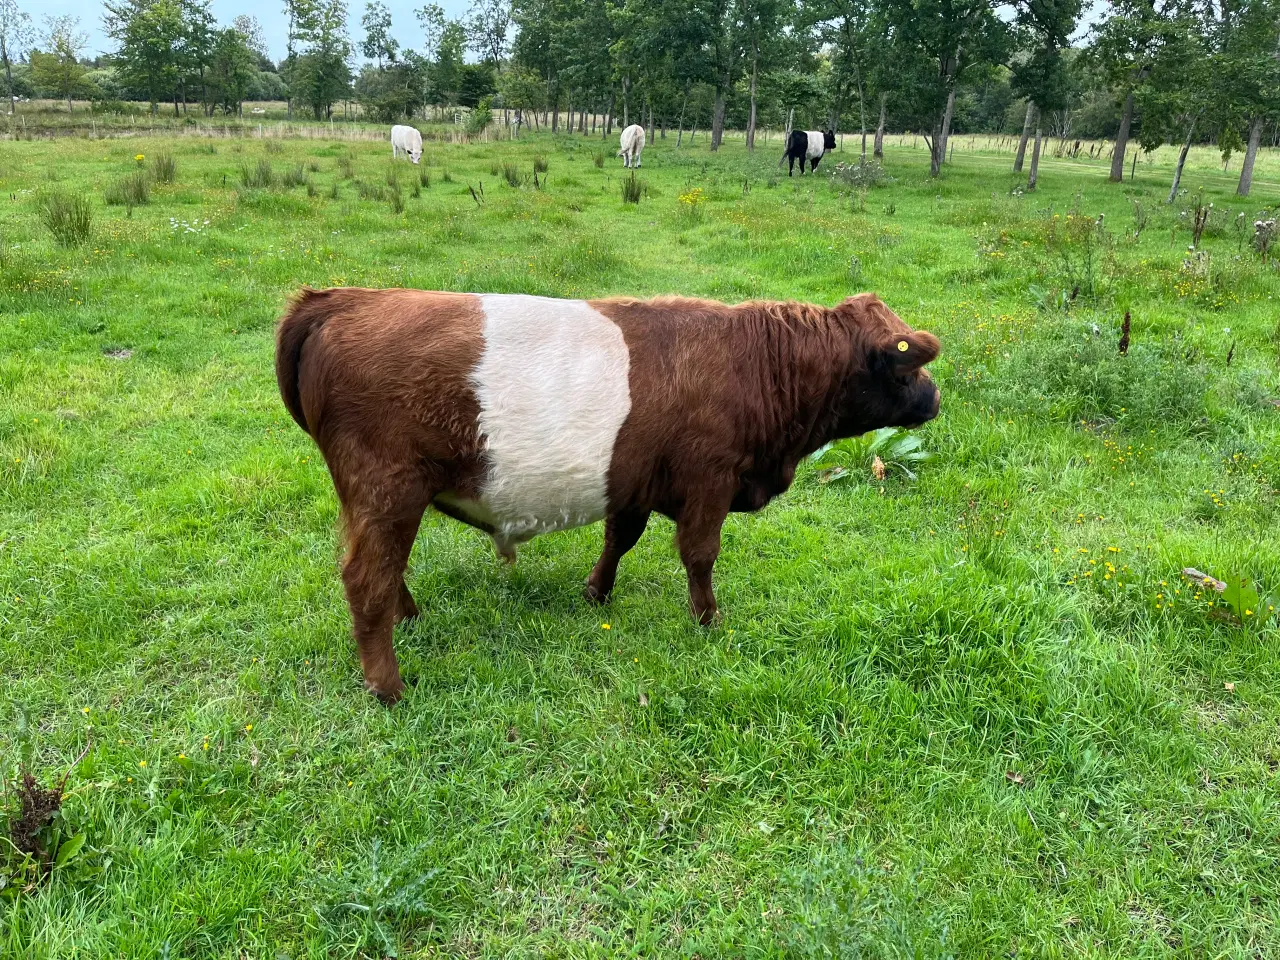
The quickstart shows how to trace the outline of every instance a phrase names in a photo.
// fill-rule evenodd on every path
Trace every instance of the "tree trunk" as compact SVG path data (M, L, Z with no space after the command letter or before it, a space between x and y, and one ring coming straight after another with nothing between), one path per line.
M1028 99L1022 133L1014 159L1013 172L1017 173L1022 171L1024 163L1026 148L1036 116L1036 106Z
M946 162L947 156L947 149L950 133L950 128L953 115L955 99L955 89L953 85L948 97L944 114L941 135L941 149L939 154L940 162Z
M1172 204L1176 197L1186 158L1190 148L1198 120L1198 115L1191 120L1186 139L1180 153L1175 169L1174 176L1167 202Z
M10 60L4 38L0 36L0 55L3 59L7 83L8 111L10 116L14 116L15 108L13 93L13 84Z
M859 101L861 137L860 165L865 166L866 161L867 143L867 129L865 107L865 98L863 89L861 83L859 83L858 91L859 95Z
M1264 122L1262 116L1255 116L1252 121L1237 191L1238 196L1247 197L1250 193L1255 160L1260 143Z
M679 125L677 141L677 149L681 146L683 134L683 122L688 100L688 87L686 87L679 116Z
M723 88L717 86L713 112L710 148L712 152L717 152L723 140L724 120L726 105Z
M756 122L757 114L757 83L758 61L758 51L753 51L752 71L750 85L750 103L748 124L746 134L746 146L749 151L754 151L755 145Z
M1038 167L1041 153L1042 139L1042 131L1038 116L1037 115L1036 131L1029 175L1028 179L1027 190L1031 191L1035 190L1038 179Z
M1131 90L1126 98L1113 152L1111 170L1109 179L1113 182L1123 182L1123 171L1134 108L1134 95Z
M630 125L629 114L629 94L630 84L629 77L624 75L622 80L623 102L623 121L622 125L624 129Z
M873 144L873 157L878 160L883 160L883 147L886 118L887 93L882 93L880 99L880 109L878 125L876 131Z
M930 176L935 178L940 175L941 159L939 151L941 146L942 116L936 116L932 130L932 135L927 144L930 149Z

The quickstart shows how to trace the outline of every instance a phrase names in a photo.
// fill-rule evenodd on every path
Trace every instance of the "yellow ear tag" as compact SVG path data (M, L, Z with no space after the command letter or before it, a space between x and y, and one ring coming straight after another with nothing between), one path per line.
M897 349L901 352L905 352L909 349L907 341L903 340L897 342Z

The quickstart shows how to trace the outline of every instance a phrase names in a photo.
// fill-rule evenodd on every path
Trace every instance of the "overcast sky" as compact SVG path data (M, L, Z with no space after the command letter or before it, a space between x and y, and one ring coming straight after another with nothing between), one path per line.
M92 56L113 51L116 46L105 33L102 24L103 7L101 0L18 0L19 6L31 14L36 21L41 21L44 15L70 14L80 19L80 27L89 37L88 54ZM251 0L212 0L212 11L221 24L229 25L233 18L242 14L254 15L260 24L272 59L279 60L285 55L286 23L282 3L277 0L258 2ZM428 0L383 0L393 17L393 34L403 47L420 48L422 41L422 32L412 11ZM355 42L364 36L358 22L364 9L364 0L349 0L349 34ZM436 0L450 17L461 17L469 5L469 0Z

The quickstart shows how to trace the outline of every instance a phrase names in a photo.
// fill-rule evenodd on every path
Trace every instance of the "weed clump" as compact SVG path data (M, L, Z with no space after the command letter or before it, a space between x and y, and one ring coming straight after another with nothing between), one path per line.
M170 184L175 183L177 176L177 166L175 158L169 153L156 154L153 160L152 165L154 178L157 183Z
M274 187L277 182L277 176L270 161L264 158L260 158L255 165L243 161L240 168L240 177L242 185L247 188L266 189Z
M301 164L298 164L293 167L286 169L281 176L281 183L283 187L290 188L305 184L308 179Z
M622 180L622 198L624 203L639 204L642 195L648 195L648 186L646 181L639 179L633 171L629 176Z
M92 210L87 199L58 192L47 195L41 203L40 218L59 245L68 247L82 245L88 241L92 228Z
M108 186L104 192L104 201L109 206L125 206L131 212L133 207L147 204L150 200L151 176L144 170L138 170Z

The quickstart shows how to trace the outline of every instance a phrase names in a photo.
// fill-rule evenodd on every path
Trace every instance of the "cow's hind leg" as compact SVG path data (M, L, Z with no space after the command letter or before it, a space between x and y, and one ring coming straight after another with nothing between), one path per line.
M618 565L622 556L636 545L645 529L651 512L647 510L626 510L607 516L605 523L605 535L602 553L587 581L583 596L592 602L603 603L608 601L615 583Z
M342 578L352 618L353 631L362 664L365 687L385 702L392 703L402 696L403 686L392 642L394 624L418 614L417 606L403 578L422 516L433 492L416 469L403 471L381 467L371 472L378 476L377 497L367 496L367 487L340 480L337 484L342 504L347 551L342 565Z

